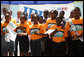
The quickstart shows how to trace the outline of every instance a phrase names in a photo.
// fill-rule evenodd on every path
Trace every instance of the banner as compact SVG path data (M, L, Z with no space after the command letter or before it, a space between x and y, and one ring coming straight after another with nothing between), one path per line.
M65 16L64 14L65 18L68 18L70 14L71 10L73 10L74 6L74 3L70 3L68 4L48 4L36 5L24 5L20 4L19 6L19 10L24 11L22 12L27 12L28 14L28 19L30 19L30 14L33 13L37 13L42 16L43 16L43 11L47 9L47 10L52 11L50 10L56 9L59 13L61 10L65 11Z

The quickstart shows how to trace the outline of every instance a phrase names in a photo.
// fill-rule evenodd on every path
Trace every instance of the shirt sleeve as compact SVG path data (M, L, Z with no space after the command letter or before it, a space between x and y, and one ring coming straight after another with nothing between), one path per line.
M70 31L70 25L69 20L66 24L64 32L65 36L63 37L68 37L68 36L67 32Z
M30 27L27 32L28 34L29 36L31 31L29 30L31 30Z
M46 29L48 26L48 20L47 20L44 26Z
M32 25L31 21L28 21L29 25Z
M28 23L26 26L26 33L28 31L29 27Z
M46 32L45 28L41 25L40 26L40 33L45 33Z
M83 25L83 18L81 21Z
M67 30L64 30L64 38L67 37L68 37Z
M1 33L2 31L2 22L1 24Z
M65 29L66 31L70 31L70 25L69 20L66 24Z

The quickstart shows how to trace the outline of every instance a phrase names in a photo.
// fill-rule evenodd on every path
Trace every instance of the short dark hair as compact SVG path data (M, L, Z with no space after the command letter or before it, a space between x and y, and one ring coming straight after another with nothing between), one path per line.
M79 7L75 7L74 10L74 12L76 8L78 11L80 11L80 15L81 17L81 12Z
M49 11L48 10L44 10L44 13L45 11L48 15Z
M27 20L27 15L26 17L23 13L21 16L21 17L25 17L25 20Z
M9 10L7 8L3 8L2 10Z
M10 16L10 14L6 13L5 16Z
M60 11L64 14L66 13L64 11Z
M9 10L6 12L10 14L11 13L12 15L12 11L10 10Z
M75 7L74 9L78 9L80 12L80 8L79 7Z
M56 10L51 10L50 13L54 13L54 14L58 15L58 11Z
M27 16L28 16L28 13L27 12L23 12L24 15Z
M34 18L35 16L38 21L40 18L41 17L37 14L34 14Z

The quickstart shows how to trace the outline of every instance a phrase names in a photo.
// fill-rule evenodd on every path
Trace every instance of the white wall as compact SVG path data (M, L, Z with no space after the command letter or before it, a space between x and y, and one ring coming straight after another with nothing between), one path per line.
M10 5L8 4L1 4L1 15L2 13L3 15L2 10L4 7L8 9L9 11L10 9Z

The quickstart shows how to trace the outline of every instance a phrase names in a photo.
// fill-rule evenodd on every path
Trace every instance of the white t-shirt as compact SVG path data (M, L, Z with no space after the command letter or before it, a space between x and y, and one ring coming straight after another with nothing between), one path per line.
M4 14L2 14L1 17L2 20L6 19L5 18Z
M15 19L17 24L20 23L20 18L15 18L14 21Z

